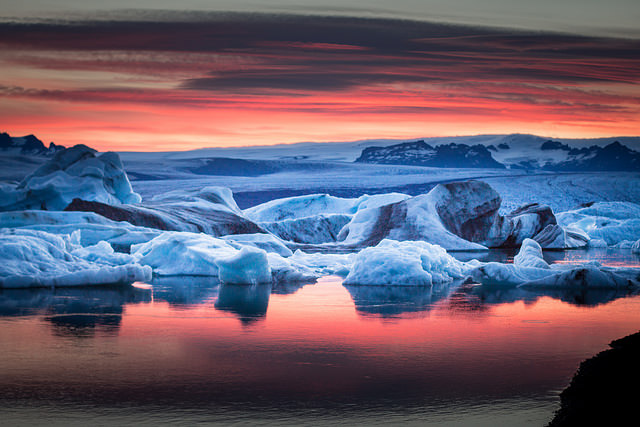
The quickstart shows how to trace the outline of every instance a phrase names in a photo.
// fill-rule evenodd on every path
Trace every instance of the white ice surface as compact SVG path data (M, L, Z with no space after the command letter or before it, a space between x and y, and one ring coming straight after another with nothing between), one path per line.
M68 236L63 237L40 231L3 228L0 233L0 288L48 287L79 286L126 283L151 280L151 269L135 263L133 257L125 254L115 254L108 243L103 242L93 247L82 248L73 246Z
M137 203L141 201L141 197L133 191L118 155L110 152L99 155L93 149L80 145L59 152L49 161L45 163L25 178L15 187L4 185L0 188L0 210L34 209L62 210L75 198L111 204L130 203Z
M38 230L60 235L72 235L73 240L77 243L84 246L94 245L102 241L106 241L113 245L127 247L132 244L147 242L160 234L160 230L134 226L126 222L113 221L92 212L48 211L27 210L21 211L0 212L0 227Z
M613 246L625 240L635 240L640 239L640 205L628 202L600 202L585 208L581 208L557 214L556 216L559 223L564 226L578 229L587 234L592 239L599 239L605 241L608 245Z
M444 283L464 277L465 265L448 254L442 247L419 241L407 241L401 242L385 239L374 247L365 248L355 256L353 267L344 281L344 285L403 285L430 286L434 284Z
M218 269L218 276L221 282L225 284L248 284L252 285L262 283L272 283L272 278L271 269L268 262L267 254L264 250L249 246L245 246L234 254L227 257L218 258L215 262Z

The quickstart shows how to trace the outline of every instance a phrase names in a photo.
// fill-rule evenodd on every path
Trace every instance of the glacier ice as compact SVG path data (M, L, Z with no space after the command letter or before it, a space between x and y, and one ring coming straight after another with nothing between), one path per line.
M125 222L110 220L100 215L90 212L43 211L35 210L0 212L0 227L38 230L60 235L71 235L74 242L83 246L95 245L101 241L106 241L116 248L128 251L130 245L146 242L159 235L161 231L143 227L137 227Z
M398 193L388 193L376 195L366 195L356 198L343 198L322 194L315 194L277 199L243 210L247 217L257 222L273 222L308 217L325 214L345 214L352 215L360 209L373 208L407 199L409 195Z
M284 257L289 257L293 255L293 252L278 237L268 234L255 233L253 234L236 234L219 237L224 240L237 249L239 249L243 246L252 246L264 250L269 253L272 252Z
M178 232L164 232L148 242L131 246L131 253L140 264L152 267L154 274L163 276L184 275L218 276L218 268L216 262L219 258L230 257L238 251L225 241L202 233Z
M0 257L3 261L0 265L0 286L5 288L78 286L123 283L149 280L151 276L151 269L135 263L133 257L125 254L115 254L106 241L94 247L83 248L75 247L67 236L60 236L36 230L27 230L4 228L0 230Z
M267 253L268 245L256 246L262 243L273 243L266 239L240 235L228 236L224 239L214 237L201 233L179 232L164 232L149 242L132 246L131 253L138 263L152 267L154 275L163 276L192 275L217 277L225 283L265 283L267 275L265 271L269 271L269 282L299 281L312 282L321 275L318 268L308 267L305 256L295 255L285 258L276 251ZM244 238L248 244L240 243Z
M628 202L599 202L586 207L560 213L557 216L558 221L562 226L580 230L585 233L592 239L599 239L605 241L609 246L613 246L625 240L635 240L640 239L640 205Z
M584 248L590 244L590 237L580 229L569 227L564 227L557 224L548 225L541 231L532 238L536 241L544 248L557 250Z
M430 286L434 284L445 283L464 277L464 264L449 255L442 247L419 241L397 241L385 239L375 246L363 249L355 256L353 265L344 282L345 285L386 285L390 284L401 285Z
M140 196L133 191L120 159L116 153L109 152L99 155L92 149L83 145L79 145L57 152L52 159L41 166L35 171L23 179L14 189L4 184L0 190L3 196L0 200L0 211L32 209L62 210L75 198L97 201L110 204L137 203L141 201Z
M640 254L640 240L639 238L631 247L631 252L633 253Z
M544 261L540 245L532 239L528 239L523 242L521 249L514 259L514 264L505 264L493 262L480 265L470 271L469 275L475 280L485 285L506 286L518 286L524 289L562 289L569 288L592 289L628 289L640 286L640 271L636 269L604 267L594 261L580 265L549 265Z
M231 256L222 258L218 258L215 262L218 269L218 277L223 284L248 284L253 285L261 283L272 283L271 269L268 262L267 253L263 250L254 247L246 246L241 249Z
M76 199L64 210L71 211L87 211L97 213L107 218L117 221L126 221L134 225L162 230L171 231L203 232L215 236L238 234L265 233L263 229L250 220L246 218L236 205L231 192L228 188L210 186L193 190L174 190L156 196L145 202L145 206L137 205L112 205L98 202Z
M374 208L406 199L411 196L398 193L390 193L377 195L366 195L356 198L343 198L322 194L314 194L273 200L245 210L245 215L259 225L282 239L294 242L315 244L335 242L338 238L340 232L356 212L363 209Z

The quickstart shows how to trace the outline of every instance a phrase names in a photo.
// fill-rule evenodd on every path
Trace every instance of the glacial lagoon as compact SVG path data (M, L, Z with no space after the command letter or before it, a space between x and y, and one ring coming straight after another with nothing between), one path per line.
M160 279L131 286L0 291L0 416L6 425L47 424L54 425L85 424L89 417L95 424L188 425L199 423L235 425L268 423L286 425L351 424L466 425L545 425L559 405L558 394L568 383L580 362L604 349L610 341L637 331L640 323L640 296L617 291L543 292L493 288L458 282L443 286L343 286L341 277L327 275L314 284L234 286L222 285L212 278L182 276ZM640 257L626 250L598 249L586 251L544 252L549 262L571 263L597 259L602 265L640 267ZM514 255L508 251L489 251L484 260L508 261Z

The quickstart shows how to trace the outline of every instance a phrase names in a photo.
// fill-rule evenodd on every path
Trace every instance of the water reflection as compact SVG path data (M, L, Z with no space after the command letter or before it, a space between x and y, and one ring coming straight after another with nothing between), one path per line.
M386 318L392 318L411 313L424 313L430 310L436 302L445 299L461 285L461 281L431 287L413 286L362 286L344 285L350 294L359 315Z
M235 314L240 319L243 324L248 325L265 317L266 315L270 296L272 289L272 284L242 285L238 285L222 284L219 289L218 299L215 304L215 309L229 312Z
M15 289L0 290L0 316L25 316L38 314L45 315L98 314L122 314L123 306L128 303L146 302L151 300L151 290L138 288L130 286L100 287L61 288Z
M521 301L528 305L534 305L541 297L549 297L575 306L592 307L607 304L618 299L636 295L640 293L636 290L620 290L568 288L564 289L543 289L539 290L501 287L475 284L468 284L459 288L451 297L448 302L449 309L459 311L481 311L491 306L513 303Z
M107 335L118 335L125 304L151 301L151 290L127 286L110 287L60 288L6 290L0 291L0 316L17 317L15 316L44 315L44 320L51 325L53 334L57 336L86 337L93 337L97 331Z
M217 296L220 283L218 279L214 277L200 276L172 276L170 277L154 277L152 282L154 300L161 300L166 301L174 308L185 308L196 305L215 300Z

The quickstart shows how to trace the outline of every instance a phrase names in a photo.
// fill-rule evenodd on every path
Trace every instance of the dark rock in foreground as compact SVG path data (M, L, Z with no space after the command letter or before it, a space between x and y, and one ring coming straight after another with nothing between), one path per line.
M637 385L640 380L640 369L637 364L640 359L640 332L634 334L610 343L611 349L602 352L592 358L582 362L578 371L567 388L561 394L561 407L548 426L626 426L637 425Z

